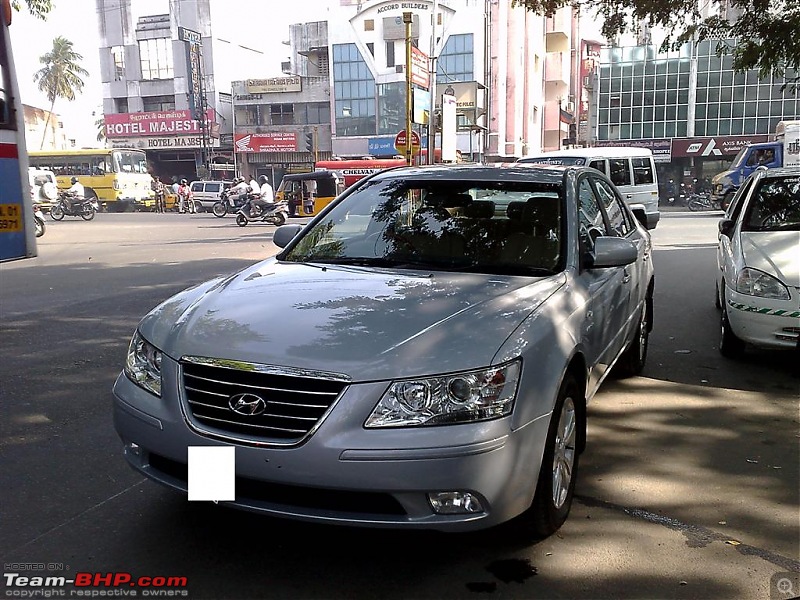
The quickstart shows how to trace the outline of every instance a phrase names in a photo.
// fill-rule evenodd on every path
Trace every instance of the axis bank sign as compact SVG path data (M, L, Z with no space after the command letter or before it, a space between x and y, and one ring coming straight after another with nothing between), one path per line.
M191 110L161 111L114 114L108 114L104 115L106 137L112 139L134 137L151 137L180 135L185 136L201 134L201 122L191 119ZM213 110L209 109L206 114L206 122L210 124L213 120Z

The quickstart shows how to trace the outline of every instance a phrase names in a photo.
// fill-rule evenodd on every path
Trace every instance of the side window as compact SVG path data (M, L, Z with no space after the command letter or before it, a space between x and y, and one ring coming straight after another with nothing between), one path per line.
M605 164L605 159L596 159L589 162L589 166L601 172L602 173L607 175Z
M650 158L632 158L631 162L633 169L633 177L635 185L651 184L654 183L653 166L652 162Z
M196 182L191 185L191 190L193 193L198 192L202 192L203 190L203 183L201 182Z
M609 159L609 176L612 182L617 186L624 186L631 185L631 179L629 167L629 159Z
M621 237L628 235L633 227L628 214L624 208L621 200L607 182L598 178L593 178L597 191L598 197L608 216L610 228L614 235Z
M597 198L588 178L584 177L578 184L578 190L579 232L581 248L582 253L593 249L594 241L598 236L606 234L606 228L602 213Z
M750 191L754 185L755 179L750 176L745 182L737 191L728 208L726 214L726 218L736 221L740 213L744 203L743 200L749 195Z
M211 193L219 193L220 191L220 184L218 183L206 183L206 186L205 191Z

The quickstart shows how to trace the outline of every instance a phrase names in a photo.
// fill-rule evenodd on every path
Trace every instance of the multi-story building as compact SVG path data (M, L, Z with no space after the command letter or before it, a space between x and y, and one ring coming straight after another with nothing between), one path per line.
M428 126L420 116L438 114L443 94L456 97L456 126L452 142L465 160L504 161L544 149L559 149L566 139L574 144L582 87L578 21L569 7L547 20L501 0L422 0L414 2L341 0L330 4L325 21L292 25L290 40L291 59L285 64L285 75L298 78L290 85L279 77L258 81L251 79L234 83L235 129L239 167L250 174L311 169L314 161L329 157L390 157L402 152L394 146L397 134L406 128L406 13L411 15L410 30L415 56L433 57L435 77L415 71L413 130L419 134L422 149L427 148ZM442 134L437 134L434 147L442 148Z
M788 89L782 90L784 81L773 78L760 79L757 70L734 74L731 55L716 56L716 41L703 41L696 45L688 43L676 51L661 53L652 45L602 48L595 83L597 92L595 143L599 145L642 144L652 148L659 163L660 179L664 181L671 177L676 180L707 179L726 168L742 146L767 140L781 120L795 120L800 114L800 99Z
M60 116L44 109L23 105L23 115L25 126L26 147L30 150L59 150L66 149L75 145L75 140L68 140Z
M100 57L107 142L111 145L146 149L152 172L164 178L217 174L233 167L231 82L263 57L258 50L235 44L220 37L212 25L215 16L231 8L220 0L169 0L169 14L133 15L132 0L95 0L101 36Z

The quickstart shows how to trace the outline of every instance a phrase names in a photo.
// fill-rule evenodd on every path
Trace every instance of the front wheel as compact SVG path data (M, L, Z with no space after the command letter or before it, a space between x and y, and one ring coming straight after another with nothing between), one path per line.
M249 221L248 220L243 214L239 213L236 217L236 224L241 227L243 227L247 225Z
M94 219L95 215L95 210L93 206L89 205L82 210L81 215L82 219L86 221L90 221Z
M574 493L579 457L579 440L582 423L581 413L578 407L581 389L573 376L568 375L561 386L557 400L552 414L535 494L531 507L521 516L525 526L534 534L543 537L549 536L559 529L569 514Z
M44 220L39 217L35 216L34 218L35 226L35 237L41 237L44 235L46 228Z
M652 299L648 296L643 307L633 340L630 345L621 356L616 366L616 375L622 377L630 377L640 374L644 367L646 362L649 340L649 333L652 328Z
M62 206L60 204L51 208L50 214L51 218L57 221L64 220L65 214Z
M285 224L287 220L285 215L281 212L276 214L275 214L273 218L273 224L277 226L281 226Z
M745 351L745 342L734 333L731 327L727 312L727 308L723 304L721 319L721 325L719 351L724 357L734 359L742 357Z
M216 217L221 218L225 217L227 213L227 209L225 204L222 201L214 203L212 207L212 212Z

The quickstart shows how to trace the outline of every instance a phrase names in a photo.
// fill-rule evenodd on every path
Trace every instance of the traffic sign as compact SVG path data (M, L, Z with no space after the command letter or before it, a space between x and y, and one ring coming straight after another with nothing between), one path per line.
M404 154L406 150L407 139L406 138L406 130L401 130L395 138L394 145L400 154ZM420 151L421 145L421 141L419 136L416 132L412 130L411 135L411 141L412 153L416 154Z

